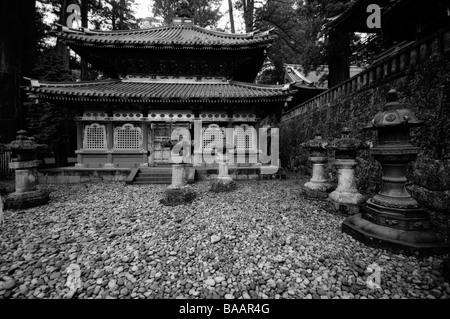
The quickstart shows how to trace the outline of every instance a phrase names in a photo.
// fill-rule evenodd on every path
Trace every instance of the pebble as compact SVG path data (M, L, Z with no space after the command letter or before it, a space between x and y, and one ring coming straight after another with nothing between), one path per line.
M316 289L317 293L322 296L325 295L326 295L326 293L324 289L320 287Z
M9 290L15 287L16 283L16 281L14 279L10 279L6 281L3 286L3 289L8 290Z
M274 259L274 261L278 262L279 263L284 263L286 259L281 255L277 255Z
M93 278L96 279L104 276L105 274L105 270L103 269L99 270L98 270L94 273Z
M272 279L270 279L267 281L267 285L272 288L275 288L277 286L276 282Z
M212 235L211 238L211 243L214 244L219 242L219 240L220 242L222 238L220 236L216 235Z
M220 282L225 281L225 277L221 276L217 276L219 277L215 277L214 279L216 283L222 283Z
M27 286L28 285L23 284L19 286L19 292L24 295L26 295L29 291L29 290Z
M214 279L208 278L210 279L205 280L205 284L212 287L215 286L216 282Z

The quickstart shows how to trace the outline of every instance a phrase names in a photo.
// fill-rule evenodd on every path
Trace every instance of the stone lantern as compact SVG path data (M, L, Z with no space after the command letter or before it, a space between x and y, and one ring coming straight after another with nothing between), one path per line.
M356 165L356 161L357 151L364 148L367 148L367 144L358 139L350 137L350 129L346 127L341 131L341 138L333 140L328 147L335 149L335 161L338 171L338 188L329 194L329 200L333 210L339 212L352 215L358 213L360 205L364 202L364 196L357 191L354 174L354 169Z
M381 245L408 253L426 251L436 253L444 251L450 247L444 245L442 238L431 228L429 213L412 198L405 188L407 164L415 160L419 148L412 145L410 139L410 128L415 126L422 125L423 121L418 120L413 112L398 102L397 93L394 89L388 92L387 102L383 111L376 114L366 127L366 129L378 130L378 144L371 149L371 153L382 166L382 190L366 202L362 209L362 213L348 217L342 224L343 231L365 242Z
M185 172L186 161L191 160L182 154L183 148L181 148L179 154L171 153L172 165L172 183L166 189L164 193L164 197L160 201L163 205L168 206L174 206L189 203L195 199L196 195L195 191L188 185Z
M216 147L216 160L219 166L219 173L217 178L211 185L211 191L216 192L220 192L231 191L236 189L236 183L233 179L228 173L229 163L229 150L231 146L224 143Z
M309 159L312 163L312 178L306 183L305 183L303 192L306 197L316 199L328 199L328 192L332 189L332 185L328 181L325 171L325 165L327 161L327 148L328 143L322 137L321 133L316 133L315 138L306 142L302 143L302 147L309 149Z
M6 149L10 150L15 158L13 158L9 164L9 168L15 170L15 192L8 195L5 199L5 209L20 209L38 206L48 203L49 199L48 193L42 190L38 190L36 187L37 182L34 172L39 165L40 161L36 159L36 151L47 148L47 145L37 144L33 139L26 136L26 131L21 130L17 132L19 134L16 139L7 145L6 144Z

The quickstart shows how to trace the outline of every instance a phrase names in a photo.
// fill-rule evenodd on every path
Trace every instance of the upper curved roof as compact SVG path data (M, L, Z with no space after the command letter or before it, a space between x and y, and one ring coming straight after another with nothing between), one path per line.
M268 45L274 40L275 36L270 34L270 30L264 32L256 31L251 33L241 34L236 34L210 30L193 25L170 25L168 26L145 29L112 31L96 31L85 28L81 30L70 29L64 26L59 30L55 32L58 37L64 41L95 45L129 45L147 47L151 46L155 47L174 46L199 47L223 47L238 48L244 46L249 46Z

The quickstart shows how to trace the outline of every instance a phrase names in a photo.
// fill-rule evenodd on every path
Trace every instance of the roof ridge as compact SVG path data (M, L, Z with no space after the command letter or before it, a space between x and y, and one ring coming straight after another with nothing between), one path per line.
M130 34L139 34L146 33L168 29L176 29L195 30L202 33L224 37L231 38L243 38L245 39L259 37L270 36L269 32L273 30L272 29L265 31L259 31L259 30L248 33L232 33L215 30L208 29L195 25L170 25L140 29L118 30L94 30L83 27L82 30L75 29L71 29L65 26L56 23L54 23L62 28L56 32L68 33L72 33L80 35L121 35L129 33Z
M215 30L207 29L196 25L192 25L191 27L199 31L206 33L222 36L241 38L247 38L251 37L252 39L255 35L259 35L264 33L268 31L262 32L255 32L255 31L248 33L232 33ZM272 30L267 30L270 31Z
M260 84L252 83L237 81L229 81L230 84L235 85L250 87L260 88L275 89L285 89L285 90L289 89L289 85L283 84L273 85L275 84Z
M150 31L156 31L164 29L175 28L179 28L183 26L179 25L172 25L155 27L142 29L115 30L97 30L89 29L85 27L81 28L83 30L75 29L71 29L63 25L56 23L54 25L60 26L62 30L57 30L57 32L70 33L82 34L87 35L117 35L127 33L146 33Z
M107 79L101 80L79 81L64 81L60 82L50 81L42 81L35 79L30 79L30 81L34 81L39 85L47 86L62 87L66 86L69 87L73 87L91 85L98 85L112 83L121 83L120 79Z
M163 80L159 79L137 78L123 78L125 79L121 79L121 83L152 83L163 84L161 83L168 84L190 84L203 85L208 84L212 85L225 84L229 84L229 81L218 80L204 81L199 81L184 79L173 79Z

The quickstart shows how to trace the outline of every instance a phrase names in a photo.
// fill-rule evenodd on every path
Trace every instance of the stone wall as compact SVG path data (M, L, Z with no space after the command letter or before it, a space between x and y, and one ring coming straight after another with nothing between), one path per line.
M48 184L53 183L57 184L74 183L103 182L110 182L125 181L132 169L131 168L111 169L72 169L57 168L53 169L46 169L37 171L36 175L39 184Z
M351 93L338 95L333 101L312 106L310 102L297 107L297 116L289 119L289 116L282 116L278 124L275 117L266 118L263 122L280 128L280 155L283 166L294 172L309 173L308 153L299 145L305 141L311 139L316 131L320 130L326 138L331 139L340 136L340 130L345 126L351 127L352 135L364 141L376 142L376 133L362 129L378 111L382 110L389 89L394 88L398 91L400 102L405 103L421 119L426 120L426 124L412 132L412 137L415 144L421 147L421 151L416 162L409 168L410 188L415 197L427 205L440 210L450 211L450 60L448 56L434 57L418 66L412 66L400 76L380 84ZM357 186L364 192L370 193L377 192L380 186L381 166L370 156L368 151L363 151L358 158L359 165L356 172ZM335 168L330 163L327 168L332 179L336 180Z

